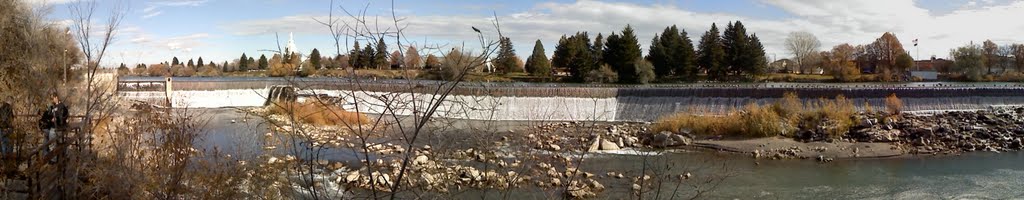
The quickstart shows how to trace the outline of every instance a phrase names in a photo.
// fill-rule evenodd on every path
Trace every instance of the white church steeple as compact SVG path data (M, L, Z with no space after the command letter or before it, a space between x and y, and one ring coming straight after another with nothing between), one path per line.
M293 33L289 33L289 39L287 44L285 48L285 54L289 55L295 53L299 53L299 51L294 42L294 37Z

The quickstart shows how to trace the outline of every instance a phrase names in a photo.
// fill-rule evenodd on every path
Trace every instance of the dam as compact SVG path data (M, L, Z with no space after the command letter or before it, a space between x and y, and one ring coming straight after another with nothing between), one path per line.
M709 83L642 85L603 85L548 83L493 83L463 82L440 104L437 117L480 120L536 121L607 121L640 122L654 121L663 116L678 112L697 112L707 114L725 113L752 103L769 104L783 97L786 92L795 92L804 102L812 102L822 98L833 98L840 94L855 103L858 109L884 110L886 96L894 94L903 101L904 111L924 113L951 110L974 110L997 106L1024 106L1024 83L950 83L946 82L912 83ZM425 110L427 105L440 99L436 91L447 88L444 82L420 80L358 80L338 78L276 78L254 77L175 78L166 91L163 77L123 77L118 80L118 94L129 101L158 102L169 99L174 107L209 108L263 106L271 86L286 85L294 86L300 94L335 97L343 100L343 108L371 114L392 113L411 116L416 110Z

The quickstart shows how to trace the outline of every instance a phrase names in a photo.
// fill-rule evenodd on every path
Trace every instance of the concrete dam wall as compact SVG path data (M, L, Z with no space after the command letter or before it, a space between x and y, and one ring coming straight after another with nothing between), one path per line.
M712 114L738 109L750 103L769 104L779 99L787 92L795 92L806 102L843 95L862 110L868 104L876 110L884 109L884 98L892 93L903 99L905 111L918 112L983 109L992 106L1013 106L1024 105L1024 86L1016 83L927 83L893 84L693 84L646 86L597 86L585 85L464 83L454 90L452 95L442 103L437 116L452 118L489 120L572 121L584 120L605 121L652 121L675 112L696 111ZM336 79L291 80L265 78L240 80L175 80L171 96L174 106L199 108L262 106L271 85L294 85L305 94L327 95L344 99L346 103L342 106L346 109L377 114L386 112L384 107L393 107L398 114L411 115L414 106L424 106L438 98L430 94L438 87L433 82L369 81L358 83ZM137 82L125 81L136 86L127 86L119 92L124 98L142 101L160 101L166 97L164 90L152 90Z

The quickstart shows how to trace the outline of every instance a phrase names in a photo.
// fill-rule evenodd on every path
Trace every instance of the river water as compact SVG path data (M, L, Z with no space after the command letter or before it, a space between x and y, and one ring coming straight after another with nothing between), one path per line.
M822 164L813 161L799 160L755 160L746 156L732 155L718 155L707 152L666 153L660 156L674 166L700 165L709 157L714 157L715 162L723 162L729 167L720 167L716 170L734 175L724 179L723 184L707 196L716 199L933 199L1024 199L1024 173L1024 153L977 153L955 156L900 158L865 160L845 160ZM638 169L639 156L615 155L613 156L601 156L589 161L593 163L603 163L597 168L616 169Z
M745 155L698 151L679 151L648 155L633 153L589 155L582 168L600 175L610 171L634 176L640 173L646 160L650 169L654 166L669 167L665 173L674 174L693 173L694 177L691 181L705 180L706 176L728 174L723 183L704 197L711 199L1024 199L1024 153L1018 152L1000 153L972 153L954 156L931 156L879 159L839 160L824 164L807 160L757 160ZM263 152L261 139L266 132L266 125L259 120L230 109L202 109L209 120L206 137L197 145L204 149L217 149L241 158L253 158ZM609 188L600 197L614 199L630 198L630 187L632 183L625 179L604 178L602 182ZM541 199L550 198L552 194L538 192L530 187L513 191L513 199ZM351 151L329 150L324 153L326 159L342 161L355 159ZM500 193L483 193L471 191L456 197L472 199L483 197L502 198ZM687 193L687 187L682 187L682 193Z

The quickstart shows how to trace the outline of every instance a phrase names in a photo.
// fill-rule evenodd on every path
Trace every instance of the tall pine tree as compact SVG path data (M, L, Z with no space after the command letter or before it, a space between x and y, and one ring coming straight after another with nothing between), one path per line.
M390 63L388 60L389 53L387 50L387 46L383 38L380 38L376 46L376 51L373 56L374 60L374 65L372 66L375 66L379 69L389 69L390 67Z
M627 25L621 33L622 35L613 34L608 37L605 49L603 53L605 62L614 70L618 73L619 83L639 83L638 74L639 71L636 68L636 63L642 54L638 40L631 25Z
M355 41L354 47L352 49L349 53L349 65L353 68L359 68L363 67L361 65L362 53L360 48L361 48L358 41Z
M171 64L172 66L176 66L180 64L179 59L177 57L173 57L172 60Z
M700 41L698 62L700 69L706 71L709 80L717 80L723 77L726 73L725 64L725 53L719 33L718 29L716 24L713 24L711 29L702 36Z
M197 61L197 66L195 67L200 68L204 66L204 62L202 58L203 57L199 57Z
M722 42L726 57L725 60L726 69L727 73L737 75L749 71L751 67L752 52L749 46L749 39L744 26L739 20L737 22L729 24L722 35Z
M564 35L556 47L555 54L552 59L552 65L556 67L567 68L572 77L572 81L579 82L583 82L587 73L598 68L596 64L589 37L586 32L579 32L572 36L567 38Z
M261 70L265 70L269 67L269 63L266 57L265 58L265 54L261 54L261 56L259 60L258 61L258 69Z
M319 49L314 48L310 54L309 57L309 63L313 68L311 69L320 69L322 68L321 61L321 56L319 51L317 50Z
M752 34L749 38L748 45L750 47L750 51L751 57L748 61L750 63L743 63L752 67L747 68L746 74L754 75L760 75L766 73L768 70L768 61L765 50L762 44L756 34Z
M528 57L525 66L527 72L534 76L541 77L549 77L551 74L551 64L546 55L544 47L541 41L537 40L534 47L532 54Z
M245 53L243 53L240 58L238 64L238 71L240 71L244 72L248 71L248 58Z
M603 52L605 45L605 38L604 38L602 33L598 33L598 34L593 43L593 45L591 49L592 54L594 57L594 65L599 67L600 66L604 64L605 64L603 60Z
M510 38L506 37L502 37L499 42L498 52L496 56L492 62L495 68L495 72L499 74L503 74L521 71L517 65L516 60L516 56L514 48Z
M359 65L363 68L372 68L376 67L375 58L375 53L376 53L373 48L370 44L366 44L362 51L360 56Z

